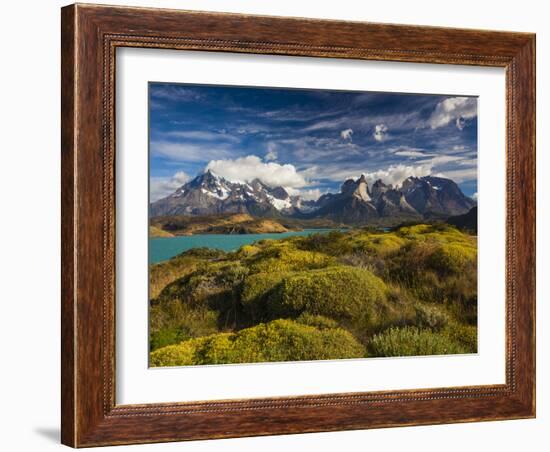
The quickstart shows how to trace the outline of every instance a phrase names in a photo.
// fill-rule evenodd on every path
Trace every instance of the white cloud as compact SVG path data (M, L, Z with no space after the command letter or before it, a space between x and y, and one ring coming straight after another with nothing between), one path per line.
M378 124L377 126L376 124L373 134L374 139L379 142L383 141L387 138L388 134L388 127L384 124Z
M373 172L363 173L370 184L374 183L376 180L381 179L384 183L396 186L400 185L405 179L411 176L416 177L420 177L430 175L432 170L432 165L430 164L410 166L401 164L389 166L387 169L381 169Z
M466 169L454 170L445 170L434 175L440 177L448 178L452 180L457 183L463 183L461 182L476 180L477 178L477 167L474 167Z
M152 141L150 148L152 154L161 156L178 161L197 162L214 159L225 158L231 154L226 147L222 145L217 146L210 143L199 144L181 143L176 143L168 141Z
M477 201L478 199L478 193L476 192L470 196L473 199Z
M317 200L324 192L317 188L315 189L301 190L297 193L301 198L303 200Z
M343 140L347 140L352 141L353 130L350 128L346 129L345 129L340 132L340 136Z
M329 120L325 120L317 122L302 129L303 132L308 132L325 129L335 129L347 125L346 122L350 118L344 117L338 117L340 118Z
M273 187L278 186L293 188L298 188L306 186L307 182L303 175L299 173L293 165L289 164L282 165L274 162L263 162L261 158L253 155L248 156L235 159L217 160L213 160L209 162L206 168L227 179L236 182L249 182L256 178L268 185Z
M477 165L477 157L473 157L475 158L464 158L456 163L458 164L456 165L472 167Z
M167 196L171 194L184 184L190 180L190 176L183 171L179 171L171 177L164 178L160 177L151 177L150 182L150 201L153 202L157 200Z
M472 97L454 97L452 98L448 98L438 103L436 107L428 121L428 123L432 129L434 129L448 125L450 122L454 121L458 129L461 130L465 127L467 119L471 119L477 116L477 99Z

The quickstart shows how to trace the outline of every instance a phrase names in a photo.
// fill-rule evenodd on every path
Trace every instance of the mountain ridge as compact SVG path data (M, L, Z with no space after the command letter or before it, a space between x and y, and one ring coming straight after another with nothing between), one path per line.
M150 204L150 213L152 217L163 216L186 215L195 216L231 214L249 214L257 217L286 218L292 217L303 218L324 218L347 224L363 224L418 220L425 218L444 218L464 214L476 205L475 201L464 195L456 183L450 179L435 176L409 177L399 186L388 185L378 178L370 187L364 173L356 179L350 178L343 182L339 193L326 193L314 201L304 201L298 196L292 195L282 186L272 187L264 183L259 178L246 183L232 182L208 170L181 186L171 194Z

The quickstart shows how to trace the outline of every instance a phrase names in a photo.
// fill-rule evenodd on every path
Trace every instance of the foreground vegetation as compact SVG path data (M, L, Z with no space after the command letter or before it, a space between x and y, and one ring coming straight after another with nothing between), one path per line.
M420 225L400 227L390 232L362 229L256 242L230 253L204 248L190 250L163 263L152 265L150 275L150 360L152 366L167 366L275 361L470 353L477 352L477 238L447 225Z

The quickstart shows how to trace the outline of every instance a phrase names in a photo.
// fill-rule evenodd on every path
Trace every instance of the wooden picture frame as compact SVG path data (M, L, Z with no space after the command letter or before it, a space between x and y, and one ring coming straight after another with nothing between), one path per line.
M76 447L298 433L461 422L527 418L535 417L535 34L287 18L76 4L62 8L62 434L62 443ZM138 47L357 59L502 67L506 69L506 345L506 384L500 385L336 394L312 396L135 405L115 405L115 177L115 50L119 47Z

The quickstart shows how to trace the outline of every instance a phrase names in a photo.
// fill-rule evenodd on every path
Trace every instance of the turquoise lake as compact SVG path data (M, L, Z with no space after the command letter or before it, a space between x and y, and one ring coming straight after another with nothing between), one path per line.
M242 246L248 244L264 239L281 239L286 237L299 236L306 236L315 233L331 232L334 229L303 229L305 230L280 233L250 234L201 234L189 236L184 236L164 238L149 238L149 263L152 264L167 260L176 255L193 248L204 247L220 249L226 251L232 251L236 250Z

